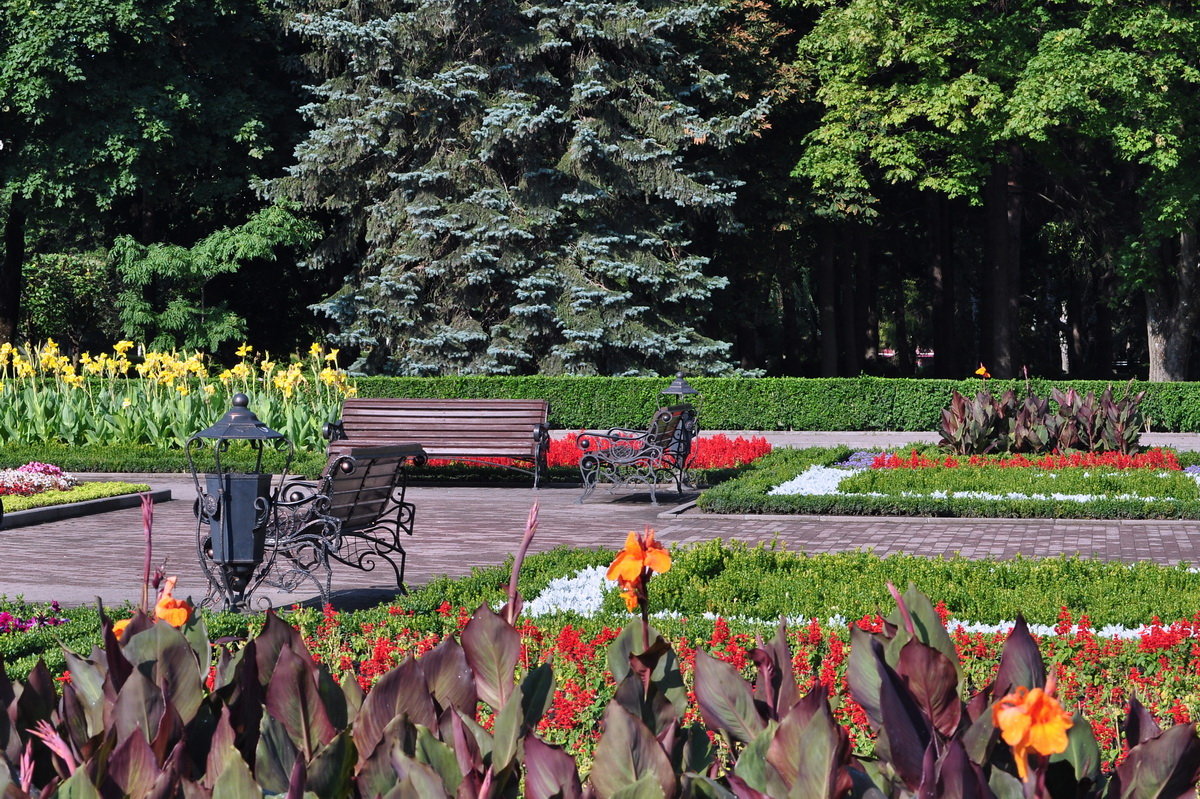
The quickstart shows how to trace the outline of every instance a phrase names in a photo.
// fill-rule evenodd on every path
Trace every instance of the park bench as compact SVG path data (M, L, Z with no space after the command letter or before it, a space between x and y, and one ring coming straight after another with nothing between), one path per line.
M329 439L328 452L331 457L356 446L381 446L404 442L419 442L429 458L501 465L533 476L535 489L547 467L546 460L550 439L547 423L549 404L546 400L349 398L344 401L341 420L325 426L325 437ZM496 464L488 459L506 459L528 465Z
M400 534L412 536L415 511L413 504L405 501L405 466L425 463L425 453L417 444L382 447L352 447L330 457L320 477L314 481L291 479L283 482L266 518L263 558L247 594L261 583L290 592L309 582L317 588L325 605L330 601L332 566L337 563L370 573L383 563L390 567L398 592L405 593L403 581L406 557ZM211 550L206 541L201 541L202 563L213 589L219 588L222 579L211 563Z
M694 407L686 403L657 409L646 429L613 428L605 432L587 432L577 436L577 444L582 451L580 462L583 490L579 500L580 504L593 492L600 481L605 480L616 486L640 483L649 487L652 504L657 505L656 484L674 481L680 493L687 478L686 469L692 441L698 432L698 417Z

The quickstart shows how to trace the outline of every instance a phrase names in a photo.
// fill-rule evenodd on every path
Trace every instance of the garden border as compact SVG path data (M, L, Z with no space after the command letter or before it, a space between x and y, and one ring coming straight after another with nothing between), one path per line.
M136 492L76 502L45 506L17 511L6 512L0 520L0 532L47 522L79 517L140 506L142 494L149 493L155 503L169 501L173 498L170 489L152 490L148 492Z

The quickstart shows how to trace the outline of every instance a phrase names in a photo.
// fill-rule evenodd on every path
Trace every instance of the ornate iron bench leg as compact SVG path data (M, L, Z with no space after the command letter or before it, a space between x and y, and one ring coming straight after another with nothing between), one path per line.
M593 493L596 487L600 471L600 466L599 459L593 454L587 453L582 456L580 462L580 469L583 486L583 490L581 495L578 500L579 505L583 503L585 499Z

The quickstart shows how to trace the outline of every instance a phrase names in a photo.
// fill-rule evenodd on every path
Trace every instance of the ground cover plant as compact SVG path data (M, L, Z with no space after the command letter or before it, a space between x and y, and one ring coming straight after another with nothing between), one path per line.
M414 636L412 612L393 605L349 633L371 643L371 656L360 660L345 648L344 619L330 609L290 625L269 614L247 639L212 646L206 622L166 587L152 611L115 624L103 617L103 645L66 657L68 670L57 679L40 664L22 682L0 677L0 699L11 722L0 726L6 768L0 771L8 795L186 794L219 796L311 791L318 796L418 795L471 796L594 797L641 796L910 796L923 784L971 781L976 796L1152 797L1184 795L1200 776L1200 745L1185 702L1159 704L1158 697L1185 687L1197 671L1192 639L1200 622L1153 627L1137 644L1147 666L1134 696L1095 688L1096 663L1125 663L1081 621L1060 616L1048 663L1020 618L1003 637L945 632L946 612L912 588L902 596L889 586L896 610L855 620L847 630L826 629L818 622L754 637L716 619L705 641L662 635L649 618L658 583L679 566L649 531L632 534L607 570L626 609L638 612L632 623L591 634L568 620L551 640L544 621L522 617L519 571L536 522L534 511L500 610L441 607L441 632ZM1189 652L1175 682L1167 679L1172 653ZM1116 701L1128 706L1116 724Z
M1113 452L1033 456L951 456L922 444L891 452L852 452L845 448L814 448L806 450L778 450L759 460L738 477L705 492L697 503L702 510L723 513L796 513L864 515L1042 518L1200 519L1200 496L1197 492L1196 454L1159 449L1131 456Z

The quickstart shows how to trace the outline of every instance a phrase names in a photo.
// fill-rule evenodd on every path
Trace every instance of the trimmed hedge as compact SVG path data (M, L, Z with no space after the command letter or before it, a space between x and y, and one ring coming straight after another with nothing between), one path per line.
M874 430L931 432L939 428L942 409L948 406L953 389L971 396L986 384L979 379L951 380L863 377L853 378L742 378L688 377L688 381L699 393L701 426L708 430L800 430L823 431ZM367 377L354 380L360 397L548 399L551 405L550 424L554 428L571 429L645 425L654 410L672 398L659 393L669 384L666 378L626 377L494 377L464 376L456 377ZM1134 383L1133 390L1148 392L1141 408L1155 431L1200 432L1200 383L1141 383ZM1098 394L1111 384L1119 397L1125 390L1125 383L1100 381L1054 381L1035 379L1029 382L1035 394L1048 397L1054 387ZM985 386L995 395L1012 388L1021 396L1026 389L1024 380L989 380Z

